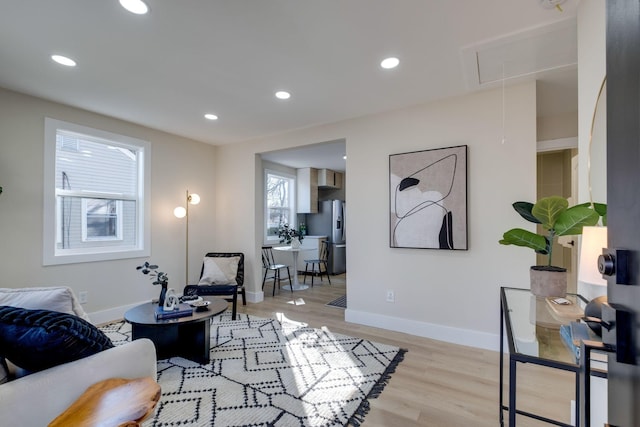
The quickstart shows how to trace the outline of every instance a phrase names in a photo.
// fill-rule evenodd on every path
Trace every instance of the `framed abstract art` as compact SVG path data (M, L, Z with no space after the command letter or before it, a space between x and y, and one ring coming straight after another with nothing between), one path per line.
M467 211L467 145L457 146L389 155L390 227L390 248L409 248L463 250L468 250Z

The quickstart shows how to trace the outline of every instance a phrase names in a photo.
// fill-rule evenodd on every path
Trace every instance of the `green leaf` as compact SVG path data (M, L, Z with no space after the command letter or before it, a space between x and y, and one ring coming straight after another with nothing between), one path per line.
M605 216L607 215L607 206L606 204L598 203L594 203L594 209L599 215L604 217Z
M551 249L551 244L549 238L545 236L543 236L545 240L546 244L546 246L544 250L535 250L536 253L543 255L549 255L549 253Z
M593 204L590 202L586 202L576 205L577 206L591 208L595 210L600 216L602 216L606 215L607 211L607 206L606 204L594 202Z
M531 212L534 205L529 202L525 202L519 201L521 202L516 202L512 205L518 214L526 220L538 224L542 222L536 218Z
M568 207L568 202L565 198L557 196L552 196L550 197L542 198L532 207L532 213L536 218L540 220L543 227L548 230L554 229L557 220L561 213L565 211Z
M582 228L585 226L591 226L597 224L600 216L597 212L592 209L581 206L575 206L568 209L560 214L555 224L555 231L557 236L582 234Z
M547 249L547 241L545 237L523 229L518 228L512 229L504 233L503 238L499 243L505 245L515 245L530 248L537 252L544 253Z

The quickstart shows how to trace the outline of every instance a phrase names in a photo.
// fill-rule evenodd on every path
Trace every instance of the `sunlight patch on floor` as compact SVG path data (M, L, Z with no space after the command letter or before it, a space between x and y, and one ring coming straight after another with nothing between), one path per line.
M287 304L296 305L305 305L305 303L304 299L300 298L296 298L298 299L292 300L287 302Z
M287 317L284 313L280 312L276 312L275 314L275 318L282 324L286 323L289 325L295 325L301 327L306 327L309 325L308 324L304 322L300 322L287 318Z

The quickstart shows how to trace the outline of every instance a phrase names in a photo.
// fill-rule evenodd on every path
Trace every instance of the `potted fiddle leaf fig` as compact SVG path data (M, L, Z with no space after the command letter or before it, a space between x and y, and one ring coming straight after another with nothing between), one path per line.
M582 234L583 227L596 225L602 216L604 225L606 225L606 205L598 203L586 203L569 207L568 199L558 196L544 197L534 204L522 201L514 203L513 207L520 216L530 222L541 225L546 233L540 234L519 228L515 228L505 232L499 243L505 245L514 245L533 249L537 254L547 255L548 264L539 266L532 266L530 270L532 294L539 296L565 296L567 287L567 276L565 268L552 265L552 258L553 244L559 236L577 235Z

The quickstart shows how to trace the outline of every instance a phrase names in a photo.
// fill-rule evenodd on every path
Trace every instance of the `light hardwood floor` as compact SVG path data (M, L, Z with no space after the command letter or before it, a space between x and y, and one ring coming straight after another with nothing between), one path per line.
M498 426L499 360L498 352L457 345L377 328L344 322L344 310L325 304L346 293L345 275L331 276L332 286L328 285L325 277L322 284L309 289L292 293L285 290L276 291L275 297L271 296L272 289L270 281L265 287L265 301L258 304L239 305L239 312L270 318L279 314L293 320L303 322L314 328L326 327L333 332L397 346L409 350L379 398L370 400L371 408L363 423L363 427L386 426L448 426ZM569 401L573 398L573 378L570 374L552 369L526 365L518 365L518 408L542 413L546 416L568 423L570 419ZM549 425L518 416L518 426L536 426ZM497 330L499 314L495 313ZM505 400L509 394L505 386Z

